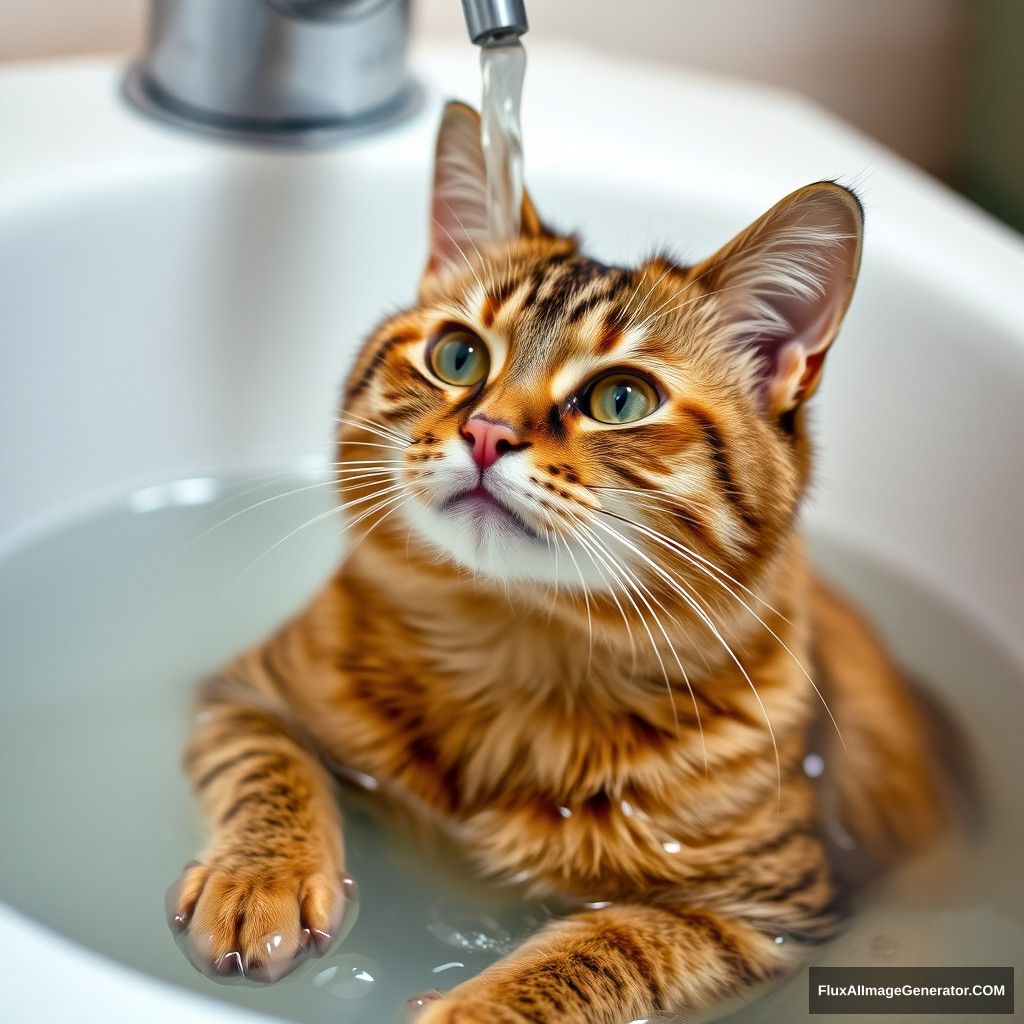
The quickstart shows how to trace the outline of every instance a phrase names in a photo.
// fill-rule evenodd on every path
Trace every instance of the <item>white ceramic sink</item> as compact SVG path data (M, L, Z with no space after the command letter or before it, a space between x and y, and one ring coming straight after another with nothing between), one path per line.
M323 153L280 153L211 142L144 120L119 98L120 66L102 61L23 66L0 71L0 481L0 551L7 552L118 495L165 480L264 463L324 442L340 380L360 338L385 310L411 299L425 248L428 166L441 98L449 94L478 98L476 51L459 47L416 55L429 100L416 119L383 135ZM811 105L786 94L624 63L578 51L531 45L524 109L528 180L542 214L561 226L578 227L600 259L635 260L661 242L695 257L708 252L790 190L811 181L834 177L860 188L868 214L862 282L815 404L823 460L807 517L811 526L870 550L936 590L1024 665L1024 484L1019 451L1024 435L1024 242L964 201ZM246 1016L103 960L0 904L0 1016L8 1020L70 1020L84 997L112 1020L228 1020Z

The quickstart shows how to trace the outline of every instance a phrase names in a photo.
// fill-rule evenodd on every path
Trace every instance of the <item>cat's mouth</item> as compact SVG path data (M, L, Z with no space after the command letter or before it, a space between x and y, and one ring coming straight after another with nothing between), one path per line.
M442 511L458 511L469 514L477 527L489 524L511 526L531 540L541 540L539 534L525 522L521 516L497 497L481 483L447 499L442 506Z

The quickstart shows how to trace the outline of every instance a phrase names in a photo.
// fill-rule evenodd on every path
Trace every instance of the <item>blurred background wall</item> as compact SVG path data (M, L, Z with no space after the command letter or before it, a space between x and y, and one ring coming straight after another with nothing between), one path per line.
M810 97L941 178L965 190L1004 217L1024 229L1024 50L1024 0L624 0L532 0L528 6L534 37L566 39L614 52L742 77L792 89ZM0 0L0 61L99 53L128 53L139 49L144 29L145 0L47 0L42 3ZM417 38L465 38L460 0L412 0Z

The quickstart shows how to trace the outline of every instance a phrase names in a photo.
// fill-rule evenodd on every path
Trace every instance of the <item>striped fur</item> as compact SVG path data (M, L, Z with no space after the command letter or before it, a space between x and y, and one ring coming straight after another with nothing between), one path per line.
M775 975L833 933L840 922L843 892L829 854L824 808L858 841L862 863L885 864L928 841L944 818L926 730L904 683L861 618L809 571L794 524L812 463L801 411L848 301L859 255L860 210L847 192L827 183L796 192L707 263L688 269L659 256L634 268L608 267L582 253L575 238L550 234L531 211L520 240L499 250L474 237L435 250L416 305L377 326L350 374L338 438L339 493L358 543L312 603L271 638L230 665L204 693L186 764L213 828L212 844L184 879L176 912L214 963L234 949L248 966L266 960L259 938L278 931L287 955L303 947L303 927L330 934L343 907L340 825L321 757L374 777L422 816L456 836L483 875L543 893L611 903L552 924L517 952L425 1009L427 1024L609 1024L708 1004ZM505 422L522 443L486 472L510 515L467 516L450 502L478 476L461 433L471 415ZM587 418L581 397L588 381L611 367L627 367L656 383L664 401L646 420L615 427ZM490 352L490 373L473 389L445 385L429 369L428 344L452 325L474 332ZM800 768L812 741L829 763L824 792ZM839 744L822 702L829 702L847 744Z

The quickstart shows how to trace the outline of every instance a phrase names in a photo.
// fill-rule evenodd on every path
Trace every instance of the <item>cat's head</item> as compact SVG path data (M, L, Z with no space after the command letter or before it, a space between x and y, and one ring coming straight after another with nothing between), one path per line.
M456 566L506 585L517 580L620 595L631 603L672 590L666 573L685 587L708 590L713 572L750 582L786 539L808 476L808 455L801 422L803 404L818 386L824 358L848 306L861 258L862 211L853 193L833 183L812 184L786 197L712 257L690 268L659 256L632 268L606 266L581 254L577 240L548 230L524 197L521 236L511 243L489 241L478 115L468 107L451 103L445 113L438 140L432 208L431 249L417 305L383 323L370 338L348 381L341 451L344 501L363 528L400 535L403 558L407 538Z

